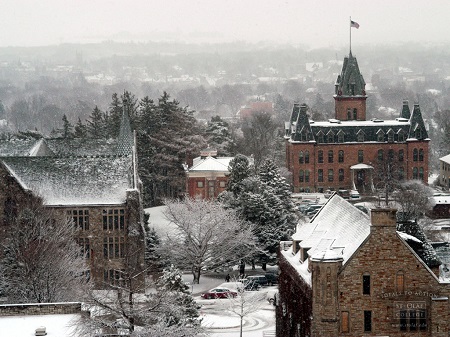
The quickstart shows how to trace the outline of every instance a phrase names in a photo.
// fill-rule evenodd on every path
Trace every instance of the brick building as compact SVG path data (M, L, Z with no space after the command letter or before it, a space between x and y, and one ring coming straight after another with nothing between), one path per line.
M423 243L416 238L396 230L396 209L372 209L368 216L335 193L310 222L299 226L292 238L292 245L280 251L279 301L276 311L277 323L277 336L325 337L336 336L448 336L450 332L450 305L449 301L450 287L450 275L447 266L435 262L426 264L419 256Z
M124 111L119 138L107 140L99 139L56 139L22 140L16 138L0 142L0 235L8 230L8 219L32 196L42 197L46 207L54 209L72 218L78 228L76 240L83 248L89 261L90 275L98 287L103 287L106 283L117 283L122 269L126 268L124 264L129 250L133 251L134 260L132 268L140 269L144 268L143 213L140 182L137 172L136 147L135 138L131 131L127 113Z
M366 101L365 82L360 72L356 58L351 54L344 59L343 67L335 85L335 118L327 121L313 121L308 118L306 105L294 104L290 121L285 123L286 157L287 168L292 172L294 192L321 192L325 190L352 189L357 190L361 193L370 193L377 187L377 183L383 180L388 170L399 179L420 179L427 183L429 140L419 105L415 104L411 114L408 102L404 100L401 114L394 120L366 119Z
M193 198L209 199L213 199L226 189L228 179L227 175L229 174L228 166L233 157L217 157L217 150L208 148L201 151L201 155L193 159L193 165L190 167L185 166L186 180L186 190L188 195Z

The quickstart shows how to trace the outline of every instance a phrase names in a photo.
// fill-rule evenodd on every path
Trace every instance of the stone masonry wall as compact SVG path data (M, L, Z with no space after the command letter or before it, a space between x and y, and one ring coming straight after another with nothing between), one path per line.
M81 303L77 302L70 302L66 303L48 303L26 304L14 304L0 305L0 316L8 316L31 315L41 315L64 314L72 314L81 313Z

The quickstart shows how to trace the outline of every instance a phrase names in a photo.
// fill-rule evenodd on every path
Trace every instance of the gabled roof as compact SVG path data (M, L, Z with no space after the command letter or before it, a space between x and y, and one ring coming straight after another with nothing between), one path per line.
M198 157L193 160L193 166L188 171L209 171L224 172L228 172L228 168L230 161L235 157L228 157L214 158L209 156L205 158Z
M50 157L16 157L2 158L0 161L24 189L32 191L36 195L44 197L44 204L51 206L84 205L113 205L125 203L127 190L133 187L131 173L132 157L111 157L105 156L103 157L68 157L64 158Z
M445 156L444 156L440 158L439 159L439 160L448 164L450 164L450 154Z

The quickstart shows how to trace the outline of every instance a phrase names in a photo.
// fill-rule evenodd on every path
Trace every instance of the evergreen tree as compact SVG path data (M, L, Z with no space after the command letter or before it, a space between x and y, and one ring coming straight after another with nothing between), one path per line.
M171 306L167 305L168 310L165 311L163 319L167 327L176 326L200 326L201 320L199 320L199 310L201 306L196 303L191 293L188 285L183 280L182 273L172 265L164 270L163 275L158 279L157 288L165 294L165 301L173 305Z
M93 111L87 122L86 130L90 138L101 138L105 136L106 135L105 118L105 117L102 111L96 106L95 107Z
M231 155L233 147L236 146L229 129L229 124L223 120L218 116L215 117L212 117L210 122L208 122L205 134L207 138L208 144L212 147L217 149L219 154L223 156Z
M106 124L107 129L107 133L110 137L114 138L118 137L120 128L120 124L122 116L123 108L122 103L117 93L112 94L112 102L111 102L108 110L107 125Z
M63 124L63 138L68 139L66 138L70 138L73 136L72 129L73 131L73 126L69 121L67 118L66 114L64 114L62 118Z
M83 124L80 118L78 118L78 121L74 128L74 137L77 138L81 138L83 139L87 137L87 130L86 125Z
M232 193L237 197L242 191L242 181L252 175L252 168L249 160L245 155L238 154L230 161L229 166L230 175L228 176L227 191Z

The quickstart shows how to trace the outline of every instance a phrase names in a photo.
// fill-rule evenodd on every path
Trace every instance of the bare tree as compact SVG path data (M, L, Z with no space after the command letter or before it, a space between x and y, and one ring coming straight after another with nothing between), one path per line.
M224 208L221 203L211 200L200 200L188 198L183 201L166 201L165 217L175 225L176 229L174 234L169 234L162 244L162 253L170 258L173 263L180 268L191 269L193 276L193 283L198 284L201 273L238 264L240 260L255 252L255 242L252 226L239 218L234 210Z
M237 288L238 296L235 297L229 296L226 304L227 308L225 309L235 315L237 315L240 319L240 337L242 337L243 331L243 326L244 318L253 313L261 309L262 304L265 298L266 294L265 292L253 291L245 291L246 285Z
M39 303L77 300L81 289L87 280L86 273L87 267L79 246L75 241L75 231L72 220L57 212L43 206L42 199L31 197L20 211L9 216L9 227L7 233L7 237L2 240L3 257L0 264L0 286L3 290L9 302L20 303Z

